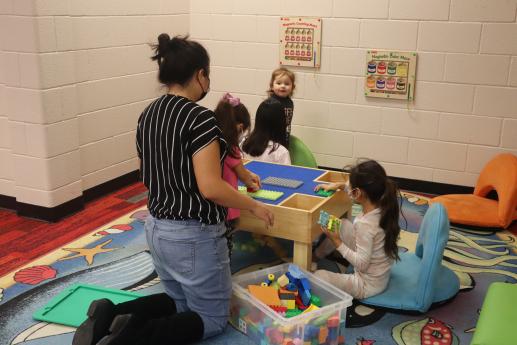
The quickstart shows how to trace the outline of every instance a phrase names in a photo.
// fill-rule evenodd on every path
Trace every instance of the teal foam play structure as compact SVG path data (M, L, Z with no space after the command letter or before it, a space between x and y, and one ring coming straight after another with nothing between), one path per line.
M364 304L405 311L420 312L426 312L432 304L447 301L456 295L459 290L459 279L453 271L442 265L443 253L449 237L449 221L445 207L439 203L431 205L427 211L421 224L414 253L408 252L400 254L400 259L392 267L388 286L384 292L360 301Z

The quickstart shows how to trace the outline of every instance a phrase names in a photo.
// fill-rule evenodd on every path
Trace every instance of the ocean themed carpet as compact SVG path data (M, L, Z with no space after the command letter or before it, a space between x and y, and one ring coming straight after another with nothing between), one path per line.
M70 345L75 328L33 320L32 314L67 287L76 283L91 284L148 294L164 291L154 270L151 258L146 246L143 223L148 211L142 207L99 228L54 251L47 254L0 278L0 345L39 345L43 344ZM451 227L450 235L443 262L459 276L461 283L461 291L453 300L422 315L407 315L372 309L359 305L351 306L362 327L346 328L345 343L351 345L446 345L469 344L488 285L493 281L517 282L516 238L508 232L480 231ZM263 239L244 232L236 232L232 261L233 274L251 271L278 264L289 259L293 247L288 241ZM399 244L402 250L412 250L416 242L419 226L428 205L426 197L410 193L403 193L402 203L404 218L400 219L403 230ZM229 325L223 335L203 341L200 345L239 344L252 344L247 337Z

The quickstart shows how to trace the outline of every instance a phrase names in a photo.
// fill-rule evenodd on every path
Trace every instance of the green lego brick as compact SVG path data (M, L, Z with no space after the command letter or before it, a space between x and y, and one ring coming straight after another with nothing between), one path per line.
M247 192L247 188L244 186L239 186L238 188L239 192L243 193L247 193L250 196L254 198L263 199L274 201L280 198L284 193L282 192L267 190L262 189L255 192Z
M325 197L328 197L334 194L334 191L327 191L323 189L319 189L316 193L317 195Z
M316 305L317 307L321 307L322 306L321 301L319 297L315 295L311 295L310 303Z
M289 318L294 317L302 313L302 311L298 309L290 309L289 311L288 309L285 315L286 318Z

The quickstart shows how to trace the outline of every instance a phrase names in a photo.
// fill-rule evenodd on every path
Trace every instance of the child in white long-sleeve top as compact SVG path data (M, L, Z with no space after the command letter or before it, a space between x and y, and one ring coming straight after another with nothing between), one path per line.
M397 198L398 190L394 182L388 178L384 169L380 164L372 160L366 160L350 168L349 183L336 183L316 186L316 189L334 190L342 188L346 190L353 201L359 203L363 210L354 220L353 224L347 220L343 221L339 232L330 232L322 226L322 231L327 237L316 249L314 254L316 259L323 258L335 249L354 267L354 274L344 274L321 270L315 271L316 275L348 293L355 298L362 299L381 293L388 285L391 267L398 258L397 240L400 232L399 221L399 206Z
M280 102L274 99L270 98L261 103L256 111L255 124L253 130L247 139L243 142L242 150L244 154L244 158L273 163L278 163L290 165L291 161L288 149L281 143L285 141L286 133L286 125L284 113L284 108Z

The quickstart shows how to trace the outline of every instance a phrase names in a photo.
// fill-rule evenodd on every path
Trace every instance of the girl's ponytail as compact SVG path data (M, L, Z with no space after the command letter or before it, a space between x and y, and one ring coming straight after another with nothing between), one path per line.
M400 210L397 197L398 197L398 189L395 183L391 179L386 177L385 182L385 190L379 201L381 212L380 226L385 230L385 239L384 248L387 255L393 259L399 260L397 242L400 233L399 218L399 212Z

